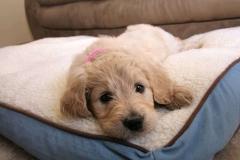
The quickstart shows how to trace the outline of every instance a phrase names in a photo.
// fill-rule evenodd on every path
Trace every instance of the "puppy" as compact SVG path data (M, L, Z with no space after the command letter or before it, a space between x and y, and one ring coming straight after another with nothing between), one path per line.
M170 79L161 63L167 56L177 53L184 49L183 42L179 39L166 32L160 28L144 24L129 26L123 34L117 37L101 37L91 45L81 54L77 55L70 69L67 86L66 90L61 100L61 111L66 115L74 117L83 117L94 116L99 122L104 132L108 135L116 138L127 139L143 135L151 131L157 123L158 117L154 107L159 105L171 110L178 109L191 103L192 97L192 92L186 87L180 86Z

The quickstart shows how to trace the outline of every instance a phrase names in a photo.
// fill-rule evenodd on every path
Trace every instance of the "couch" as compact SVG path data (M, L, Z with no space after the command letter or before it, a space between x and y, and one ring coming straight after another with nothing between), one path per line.
M217 29L238 26L240 25L240 14L239 9L240 5L240 1L234 0L223 0L219 1L211 0L173 0L169 1L165 0L96 0L26 0L25 3L27 17L33 35L35 39L38 39L46 37L56 37L80 35L88 35L92 36L103 35L118 35L123 32L128 25L143 23L147 23L161 27L174 35L183 39L193 35Z

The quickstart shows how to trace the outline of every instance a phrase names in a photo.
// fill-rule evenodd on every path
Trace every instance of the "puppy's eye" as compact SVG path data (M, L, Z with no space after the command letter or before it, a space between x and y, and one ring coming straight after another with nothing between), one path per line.
M137 84L135 86L136 88L136 92L143 93L145 88L144 87L143 85Z
M102 103L106 103L112 100L113 99L111 93L105 92L107 93L103 93L100 98L100 99Z

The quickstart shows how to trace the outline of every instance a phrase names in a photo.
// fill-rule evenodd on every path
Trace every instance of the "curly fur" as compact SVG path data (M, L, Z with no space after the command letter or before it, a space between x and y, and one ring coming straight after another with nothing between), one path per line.
M129 26L125 33L117 37L102 37L86 49L83 53L78 55L70 68L67 88L61 100L61 109L64 114L77 117L84 117L93 116L97 118L103 130L110 136L118 138L126 139L145 134L153 129L156 124L158 117L154 108L155 105L164 106L171 110L177 109L191 103L192 97L192 92L186 87L180 86L169 78L161 63L166 57L184 50L184 46L181 40L159 28L144 24ZM137 131L130 129L124 125L124 121L137 117L141 117L141 128ZM101 48L107 48L103 52L94 56L89 63L85 63L86 58L94 51ZM106 92L111 94L112 100L106 103L101 102L101 96ZM143 93L136 92L136 85L139 84L145 88Z

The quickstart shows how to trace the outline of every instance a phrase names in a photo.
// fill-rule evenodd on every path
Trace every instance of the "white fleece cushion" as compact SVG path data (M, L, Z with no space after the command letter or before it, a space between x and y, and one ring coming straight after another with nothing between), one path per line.
M21 110L40 117L63 126L85 132L98 135L105 135L98 124L93 118L71 119L63 118L60 112L60 99L65 89L68 70L76 54L80 54L85 48L97 39L93 37L79 36L67 38L47 38L23 45L7 47L0 49L0 102L8 104L11 108ZM163 63L172 78L180 84L185 85L193 89L194 95L193 103L189 106L180 110L170 111L163 109L158 109L159 120L155 129L144 137L140 137L129 140L130 142L138 145L150 150L154 150L165 146L180 130L194 111L204 95L213 82L232 62L240 57L240 27L235 28L225 29L194 36L186 40L186 43L195 41L202 44L203 48L191 50L169 56Z

